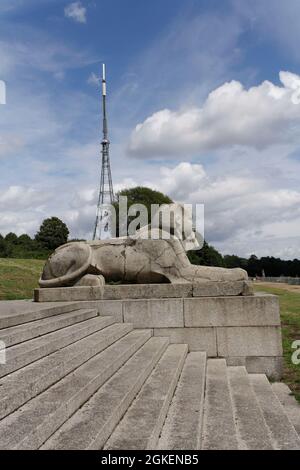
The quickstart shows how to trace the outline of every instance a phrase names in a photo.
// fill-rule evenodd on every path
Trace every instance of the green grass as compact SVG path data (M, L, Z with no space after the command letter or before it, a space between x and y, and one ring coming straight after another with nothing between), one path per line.
M300 340L300 293L289 292L283 288L274 288L255 285L255 291L262 291L277 295L279 297L281 316L282 331L283 341L284 361L283 381L290 387L294 394L296 399L300 402L300 365L294 365L291 360L292 355L295 350L291 349L292 343L296 340Z
M19 259L0 258L0 300L8 300L31 299L33 295L33 289L38 287L38 282L45 260Z

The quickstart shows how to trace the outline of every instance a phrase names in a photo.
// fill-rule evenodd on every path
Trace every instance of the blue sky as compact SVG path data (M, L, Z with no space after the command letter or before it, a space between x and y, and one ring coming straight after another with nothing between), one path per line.
M205 203L206 238L224 253L272 255L288 258L299 257L300 225L300 109L297 92L300 88L300 3L296 0L157 0L83 0L74 2L66 0L0 0L0 77L7 85L7 104L0 107L0 233L14 232L34 234L45 216L57 215L67 222L73 237L90 237L95 215L100 166L100 95L96 80L103 60L107 65L108 104L113 180L116 189L142 184L162 190L178 201Z

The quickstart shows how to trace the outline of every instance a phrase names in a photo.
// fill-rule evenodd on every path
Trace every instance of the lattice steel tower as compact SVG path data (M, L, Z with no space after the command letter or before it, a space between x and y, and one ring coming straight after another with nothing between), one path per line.
M106 81L105 64L103 64L102 89L103 124L103 138L101 143L102 147L102 163L99 195L97 208L97 212L93 236L93 240L98 239L104 239L111 238L111 220L109 206L115 201L111 174L109 150L110 143L108 137L108 130L106 110Z

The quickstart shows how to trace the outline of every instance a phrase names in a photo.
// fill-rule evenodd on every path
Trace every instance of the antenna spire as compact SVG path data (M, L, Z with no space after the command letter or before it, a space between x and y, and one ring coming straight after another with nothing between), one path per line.
M106 109L106 96L107 92L106 85L106 68L104 63L102 69L102 99L103 121L103 138L101 142L102 150L102 164L100 182L100 187L98 201L96 218L93 236L93 240L97 239L104 239L111 238L111 218L110 205L115 201L111 174L109 150L110 143L108 137L108 127Z

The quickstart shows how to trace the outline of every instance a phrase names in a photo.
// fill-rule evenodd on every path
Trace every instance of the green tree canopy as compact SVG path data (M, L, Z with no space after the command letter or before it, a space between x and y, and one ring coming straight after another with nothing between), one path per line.
M68 238L69 232L67 225L57 217L50 217L52 218L45 219L42 224L38 232L35 236L35 240L39 243L41 247L51 250L53 250L67 242Z
M203 246L200 250L188 252L188 256L192 264L198 265L224 267L224 261L223 257L214 247L209 245L205 240Z
M18 236L15 233L12 232L8 233L5 237L5 241L12 244L16 244L18 240Z
M163 204L169 204L173 203L172 199L171 199L166 195L158 191L156 191L146 187L139 186L132 188L123 190L117 193L117 201L115 204L116 213L117 217L117 236L118 234L118 230L119 216L118 218L119 210L119 202L120 196L127 196L127 204L128 208L135 204L143 204L147 208L148 214L148 224L151 220L151 205L154 204L162 205ZM128 224L133 219L129 217L128 220Z
M117 193L117 199L118 201L120 196L126 196L128 201L128 207L134 204L144 204L147 208L151 214L151 204L158 204L160 205L165 204L169 204L173 203L172 199L166 195L158 191L151 189L147 187L138 186L133 188L121 190L121 191Z
M10 252L8 245L8 244L3 236L0 233L0 258L5 258L9 256Z
M31 247L33 241L30 236L26 234L23 234L18 237L18 241L17 241L19 245Z

